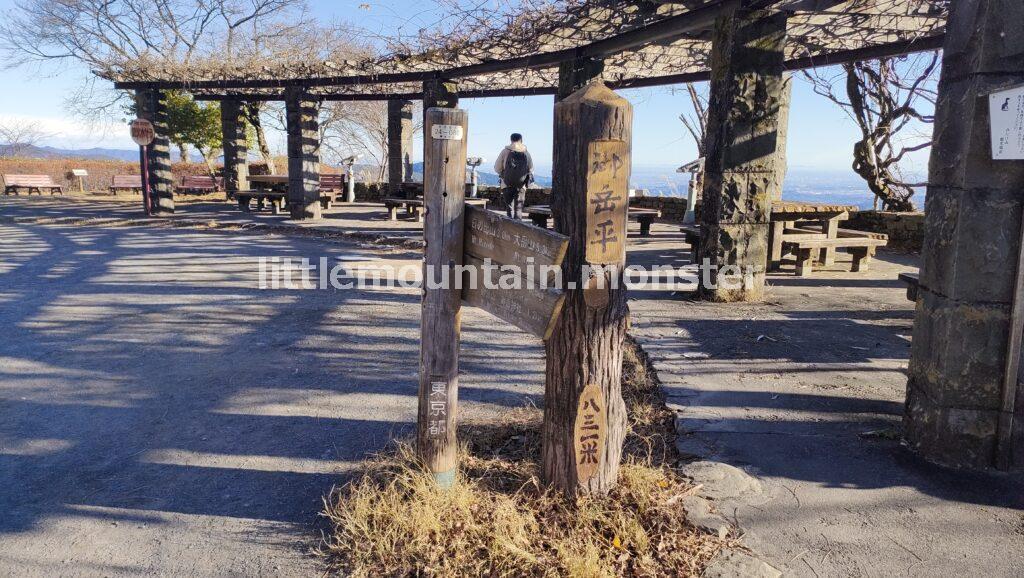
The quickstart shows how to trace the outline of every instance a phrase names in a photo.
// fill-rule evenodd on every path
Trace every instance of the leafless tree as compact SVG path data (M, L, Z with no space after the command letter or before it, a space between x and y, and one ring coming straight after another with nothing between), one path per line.
M679 118L691 136L697 148L699 159L705 156L705 145L708 99L707 93L699 90L692 84L687 84L686 91L690 104L690 109L686 112L680 114Z
M0 149L0 156L15 157L21 157L38 145L53 134L42 129L37 122L26 120L9 119L0 121L0 145L4 145Z
M374 167L374 174L366 175L368 179L380 182L385 180L387 173L388 149L388 116L386 103L381 102L337 102L326 104L321 118L322 150L326 159L332 159L336 161L353 154L362 154L366 164ZM413 132L418 132L421 123L415 123Z
M854 145L852 168L867 184L885 210L906 211L914 209L912 197L916 189L926 184L907 181L899 164L911 153L931 146L931 135L920 128L932 123L937 90L938 51L923 54L842 65L841 69L818 69L804 73L816 92L840 106L860 129L861 137Z
M246 103L242 108L242 112L250 126L252 126L256 141L261 157L266 165L270 174L277 174L276 166L266 133L262 118L268 103L260 101L251 101Z

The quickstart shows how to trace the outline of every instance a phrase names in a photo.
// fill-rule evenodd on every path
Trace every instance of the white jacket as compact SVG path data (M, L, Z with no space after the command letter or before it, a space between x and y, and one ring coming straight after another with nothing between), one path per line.
M526 147L522 142L515 142L505 147L498 156L495 162L494 167L495 173L502 177L502 175L508 154L512 151L525 153L528 161L528 169L532 175L534 166L533 164L532 157Z

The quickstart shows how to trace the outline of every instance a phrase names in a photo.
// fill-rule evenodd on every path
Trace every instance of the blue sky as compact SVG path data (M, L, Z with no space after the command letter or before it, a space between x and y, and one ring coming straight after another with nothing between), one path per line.
M89 126L65 109L64 97L82 82L85 71L76 68L46 69L50 76L44 77L36 69L18 69L3 72L8 90L0 91L0 117L18 117L36 120L53 136L47 144L72 148L104 147L129 148L134 146L121 126ZM856 127L839 108L813 92L807 82L799 78L795 84L790 119L788 155L791 167L844 170L848 168L852 145L858 134ZM492 159L506 143L509 132L522 132L539 165L549 164L551 155L552 96L536 97L462 100L461 106L470 112L469 153ZM688 98L682 93L673 94L670 88L628 90L621 93L634 104L634 163L638 165L676 166L695 158L696 149L677 116L688 107ZM400 26L409 32L432 24L438 15L425 2L412 0L388 0L377 2L310 0L310 7L316 17L324 20L349 21L376 32L386 33ZM910 169L924 169L927 152L915 155ZM0 0L0 9L6 11L15 5L17 0Z

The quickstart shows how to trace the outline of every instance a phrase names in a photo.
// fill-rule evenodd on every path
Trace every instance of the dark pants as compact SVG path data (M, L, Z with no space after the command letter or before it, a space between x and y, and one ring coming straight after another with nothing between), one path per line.
M522 218L522 211L525 194L525 187L506 187L502 192L502 198L504 202L507 216L518 220Z

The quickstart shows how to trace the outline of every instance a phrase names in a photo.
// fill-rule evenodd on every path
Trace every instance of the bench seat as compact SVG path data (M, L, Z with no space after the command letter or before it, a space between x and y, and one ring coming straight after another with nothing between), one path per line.
M651 226L655 218L661 218L661 212L656 209L629 207L628 219L640 224L640 232L642 237L649 237ZM523 209L534 225L543 228L547 228L549 219L553 216L549 205L535 205Z
M389 220L394 221L398 220L398 210L402 208L406 210L407 215L415 215L418 222L423 222L425 211L424 202L422 198L415 198L411 199L395 197L388 197L381 200L389 212ZM465 199L465 203L486 209L488 203L487 199Z
M824 249L844 249L853 256L851 272L860 272L867 267L874 255L877 248L886 246L889 238L885 235L876 233L862 234L857 231L846 230L845 234L840 232L836 238L827 238L823 235L816 238L795 238L784 237L783 244L785 248L793 251L797 257L797 275L802 277L807 276L812 272L815 257Z
M4 194L7 195L13 194L17 196L20 190L25 190L30 195L34 192L42 196L42 190L49 190L51 195L58 194L63 195L64 191L62 186L55 183L50 175L1 174L4 184Z
M137 191L141 193L142 189L142 180L141 175L113 175L109 189L112 194L117 194L118 191L125 190L131 192Z
M256 190L236 191L233 196L237 202L239 209L246 212L250 211L250 204L254 199L257 203L257 209L262 210L268 202L272 213L276 215L282 213L287 203L287 192L276 190ZM323 209L330 209L337 198L338 193L334 191L320 191L320 204Z
M915 273L900 273L897 279L907 285L907 299L916 303L918 297L920 280L919 278L919 274Z

